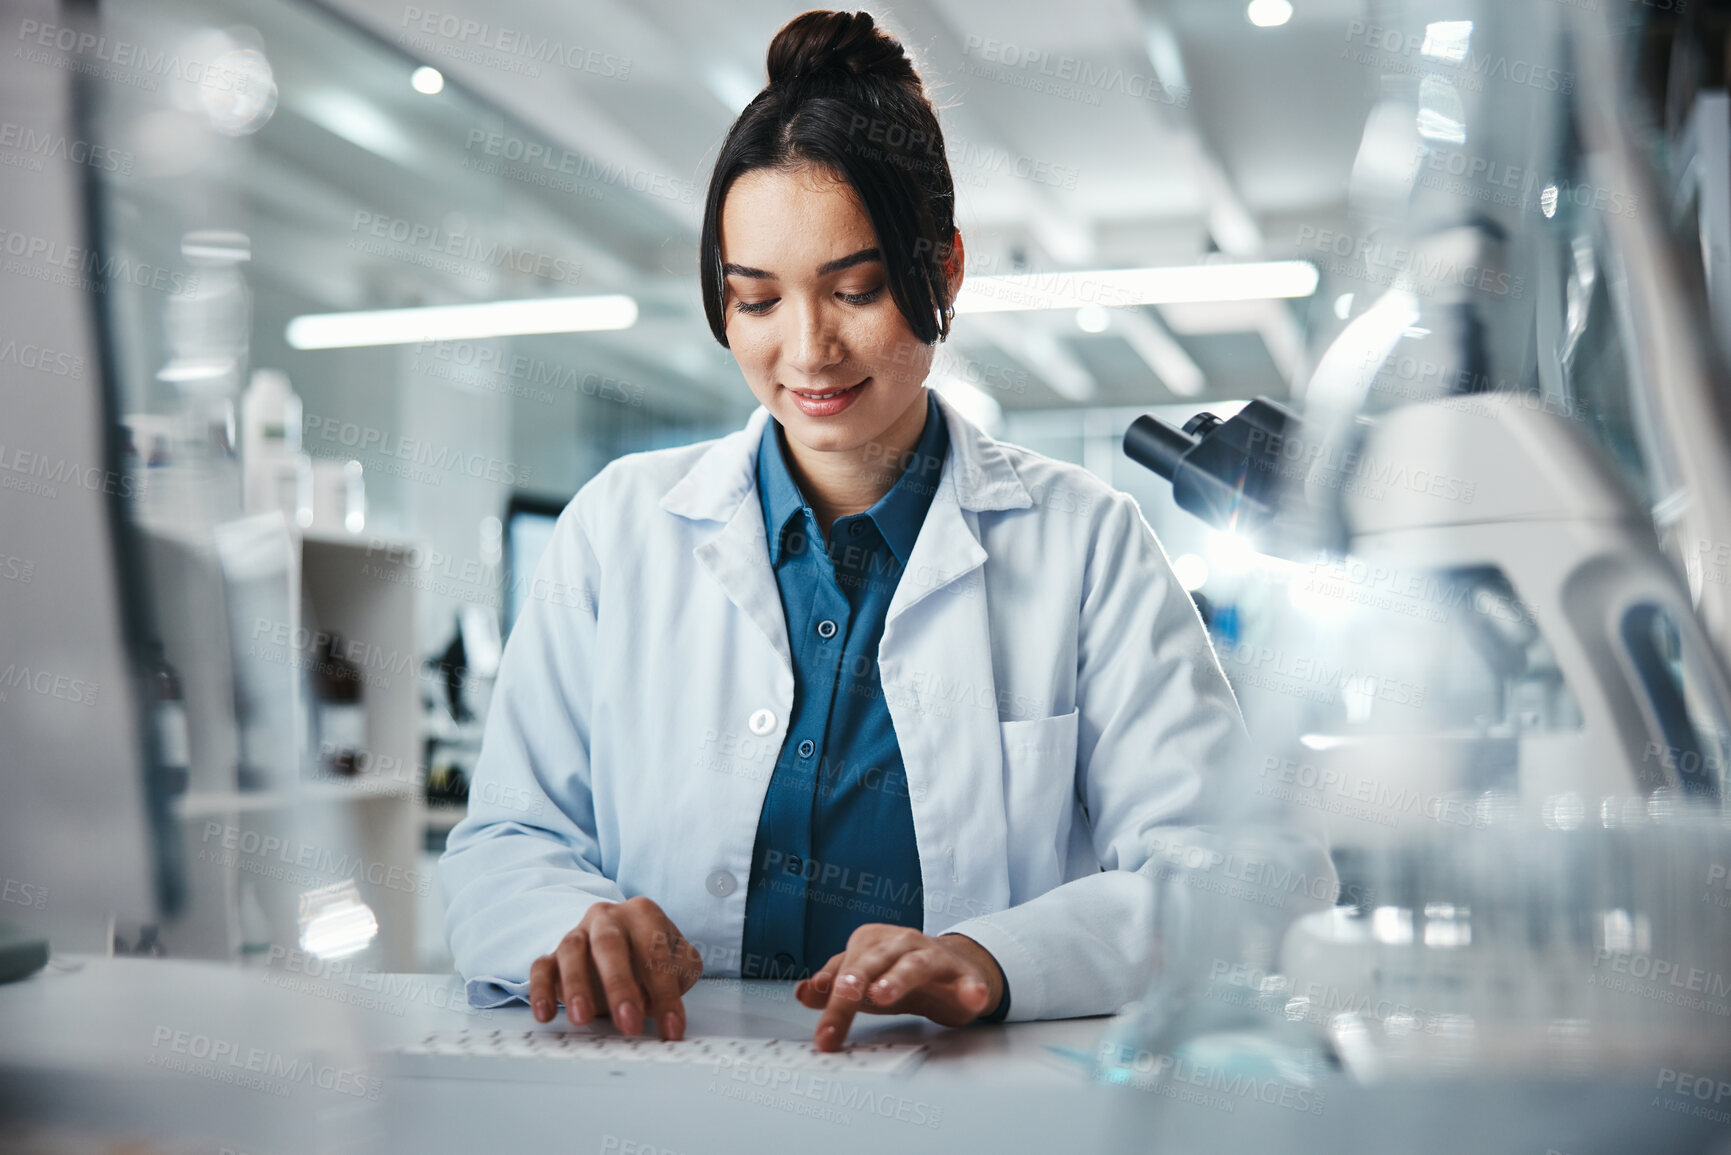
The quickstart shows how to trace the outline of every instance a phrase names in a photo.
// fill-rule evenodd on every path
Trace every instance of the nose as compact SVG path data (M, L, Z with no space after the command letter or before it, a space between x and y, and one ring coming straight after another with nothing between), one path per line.
M794 330L789 336L785 359L788 366L804 376L816 378L829 368L845 360L846 352L833 320L820 304L809 303L788 311L793 320Z

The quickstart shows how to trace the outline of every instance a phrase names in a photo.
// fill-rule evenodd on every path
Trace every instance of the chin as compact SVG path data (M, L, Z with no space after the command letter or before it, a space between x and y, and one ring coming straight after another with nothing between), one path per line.
M868 422L844 419L813 419L795 410L781 419L784 428L805 447L820 452L843 452L855 449L871 440L873 426Z

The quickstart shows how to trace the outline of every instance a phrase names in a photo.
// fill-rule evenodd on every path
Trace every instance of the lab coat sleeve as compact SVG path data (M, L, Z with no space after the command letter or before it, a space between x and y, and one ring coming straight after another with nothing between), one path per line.
M1156 885L1190 849L1221 858L1222 832L1201 824L1221 812L1216 804L1221 786L1236 781L1249 745L1238 707L1194 606L1131 498L1115 492L1108 500L1090 547L1078 625L1078 783L1101 871L1067 882L1022 904L952 926L992 952L1014 993L1008 1018L1014 1021L1111 1013L1144 993L1164 950L1161 935L1192 924L1184 905L1210 901L1210 889L1226 882L1220 869L1197 885ZM1321 873L1332 888L1333 872L1322 840L1276 822L1261 838L1266 858L1291 871Z
M582 518L583 493L560 516L548 546L524 594L523 607L504 650L471 783L467 815L452 831L437 871L447 902L446 929L456 965L473 1006L494 1006L526 997L528 972L533 959L550 952L595 902L624 900L620 887L603 873L591 785L590 704L595 681L598 563Z

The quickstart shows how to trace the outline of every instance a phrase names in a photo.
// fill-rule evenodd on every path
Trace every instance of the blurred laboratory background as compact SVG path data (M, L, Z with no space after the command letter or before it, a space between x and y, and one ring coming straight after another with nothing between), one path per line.
M102 56L135 44L126 80L89 84L86 133L113 153L93 163L101 260L154 274L110 275L100 314L157 585L210 581L210 594L160 609L190 617L163 631L159 692L191 706L181 823L257 814L271 774L315 783L364 819L369 852L423 880L463 804L495 664L553 516L582 484L618 454L707 438L740 426L755 404L732 359L707 333L693 269L708 170L725 128L764 83L763 48L797 5L527 4L470 12L373 3L121 3L101 4ZM882 14L913 53L941 110L971 278L1098 269L1175 268L1179 274L1161 307L1069 306L964 315L939 353L931 382L991 433L1087 467L1137 496L1185 580L1232 621L1231 581L1249 562L1239 544L1176 511L1166 487L1118 450L1128 422L1153 409L1181 423L1203 406L1228 415L1250 396L1285 398L1306 375L1313 332L1338 325L1363 280L1316 273L1346 219L1348 181L1376 85L1336 60L1360 4L1332 0L1249 20L1240 6L1198 3L1106 5L1082 15L1034 5L913 4ZM266 740L278 767L253 766L199 704L224 694L230 672L199 658L201 620L221 603L222 576L200 562L215 526L281 508L291 537L293 606L228 622L265 680L296 688L301 755ZM163 946L208 957L244 952L255 881L229 871L204 894L194 870L194 908ZM372 888L382 961L436 970L444 961L437 894ZM436 327L437 341L389 330L376 310L601 297L550 333L503 316ZM66 57L52 8L17 39L49 71ZM1184 271L1222 261L1252 266L1225 291Z

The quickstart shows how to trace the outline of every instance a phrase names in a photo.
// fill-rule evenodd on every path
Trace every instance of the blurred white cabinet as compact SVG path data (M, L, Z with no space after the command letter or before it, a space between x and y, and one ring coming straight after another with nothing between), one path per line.
M420 760L420 658L415 634L417 594L405 544L370 538L299 533L271 514L285 545L280 573L250 572L243 582L217 542L176 526L144 525L154 597L166 658L181 676L189 727L189 788L174 804L188 899L181 914L161 930L165 949L176 957L234 959L299 951L309 909L349 884L378 920L378 935L350 964L399 971L416 969L417 908L433 890L422 860L424 793ZM322 772L312 688L324 641L331 634L361 671L366 743L354 776L338 777ZM257 750L260 736L293 749ZM247 518L247 532L259 533L261 518Z

